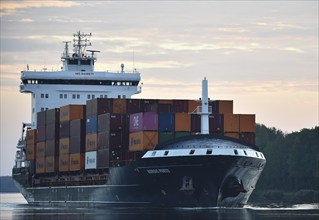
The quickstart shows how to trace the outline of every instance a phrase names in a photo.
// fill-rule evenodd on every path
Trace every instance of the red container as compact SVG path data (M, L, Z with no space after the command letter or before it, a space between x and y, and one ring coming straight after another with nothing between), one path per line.
M188 101L186 100L173 100L173 110L175 113L178 112L184 113L188 113Z
M98 98L96 99L92 99L87 101L86 106L86 116L98 115L106 113L112 113L113 109L113 99L105 98Z
M62 121L61 123L60 121L59 137L60 138L65 138L70 136L70 121Z
M158 112L158 100L152 99L147 99L143 100L143 112Z
M223 132L224 130L224 115L222 114L212 114L210 115L209 116L209 129L210 133L219 132Z
M141 99L127 99L127 113L131 114L134 113L142 112L143 108L143 103Z
M46 111L46 125L55 124L59 124L60 120L60 109L58 108L52 108L54 109L50 109Z
M126 99L114 99L113 102L113 111L111 111L115 114L126 114L127 108L126 102L127 103Z
M46 126L41 126L43 125L37 127L37 136L36 134L37 138L37 142L41 142L46 140L46 135L45 130L46 132Z
M27 129L26 136L26 144L29 145L27 144L31 145L35 144L37 139L36 140L37 133L37 129L29 129L28 131Z
M158 110L159 114L161 112L173 112L173 105L171 104L167 104L163 103L165 104L158 104Z
M251 132L242 132L244 133L240 133L239 138L240 140L246 142L246 143L255 144L255 133Z

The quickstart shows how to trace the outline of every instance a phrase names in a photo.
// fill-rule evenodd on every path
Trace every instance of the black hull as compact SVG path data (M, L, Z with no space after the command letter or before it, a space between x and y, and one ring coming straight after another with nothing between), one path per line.
M227 156L215 156L199 157L193 156L188 158L180 157L145 159L141 159L123 167L116 167L110 168L109 178L109 182L103 185L73 186L31 187L22 183L28 178L27 174L13 175L14 180L29 204L35 205L56 206L99 207L108 206L171 207L243 207L246 203L254 188L262 170L264 160L254 158Z

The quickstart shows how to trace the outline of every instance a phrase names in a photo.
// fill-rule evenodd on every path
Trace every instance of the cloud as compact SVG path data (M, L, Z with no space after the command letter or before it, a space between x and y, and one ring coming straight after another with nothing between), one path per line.
M71 7L80 5L81 4L77 2L67 1L2 1L1 3L0 16L8 15L20 12L23 9L30 8L34 8L53 7Z

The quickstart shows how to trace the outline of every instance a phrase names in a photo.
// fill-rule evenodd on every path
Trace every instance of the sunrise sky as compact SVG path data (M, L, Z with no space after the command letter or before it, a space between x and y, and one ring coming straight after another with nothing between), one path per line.
M209 82L209 95L211 99L234 99L234 113L256 113L256 121L270 127L275 127L285 132L298 131L303 128L311 128L318 125L318 1L155 1L1 1L1 65L1 170L0 175L10 175L14 162L15 146L20 137L21 123L31 121L31 95L19 93L20 71L26 69L27 63L32 70L45 68L55 70L61 67L60 57L63 50L62 41L69 41L73 39L73 34L79 31L92 34L92 49L100 50L95 70L119 71L121 62L125 64L125 70L130 71L134 68L141 72L143 91L137 98L176 98L195 99L201 95L201 80L206 76Z

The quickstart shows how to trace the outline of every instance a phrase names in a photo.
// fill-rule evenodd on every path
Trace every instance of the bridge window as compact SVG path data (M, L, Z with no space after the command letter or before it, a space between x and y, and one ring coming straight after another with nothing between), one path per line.
M77 95L77 99L80 99L80 95L78 93Z
M44 94L41 94L41 98L44 98Z
M75 99L76 97L76 95L74 94L72 94L72 98Z
M235 149L234 151L235 155L238 155L238 151Z
M91 97L89 93L87 96L87 99L90 99Z
M60 99L63 99L63 94L61 94L59 95Z
M169 152L170 151L165 151L164 154L164 156L167 156Z
M47 94L45 94L45 98L48 98L50 96Z
M207 150L206 154L210 154L208 155L212 154L212 149L207 149Z
M190 150L189 154L192 155L194 154L195 150L193 149L191 150Z

